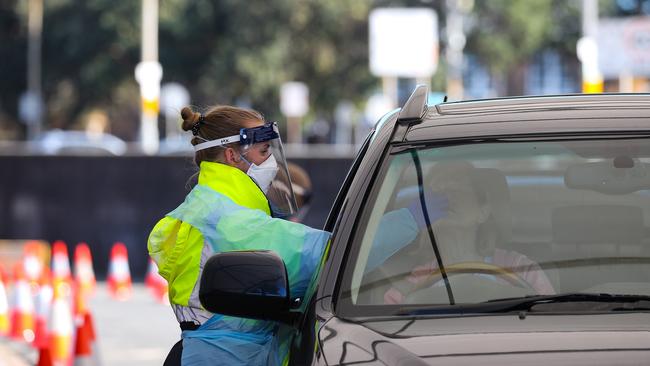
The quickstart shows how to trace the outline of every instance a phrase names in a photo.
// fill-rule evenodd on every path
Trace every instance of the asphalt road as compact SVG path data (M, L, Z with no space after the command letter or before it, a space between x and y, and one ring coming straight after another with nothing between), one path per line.
M180 330L170 306L157 302L147 288L142 284L134 284L132 297L125 301L118 301L111 298L104 284L99 284L96 295L91 301L92 310L97 334L97 340L98 354L103 365L128 366L160 366L174 343L180 339Z
M97 364L107 366L160 366L173 345L180 337L180 330L170 307L155 300L153 296L143 284L134 284L131 298L124 301L119 301L110 297L104 283L99 283L96 294L91 300L91 309L97 337L94 347L95 351L94 358ZM23 343L0 338L0 366L21 366L34 365L38 356L35 350Z

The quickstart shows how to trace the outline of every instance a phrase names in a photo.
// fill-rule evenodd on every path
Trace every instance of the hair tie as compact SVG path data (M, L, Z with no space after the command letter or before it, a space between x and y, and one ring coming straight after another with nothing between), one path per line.
M205 118L203 114L200 114L199 120L194 124L192 128L192 132L194 136L197 136L199 132L199 129L204 122L205 120Z

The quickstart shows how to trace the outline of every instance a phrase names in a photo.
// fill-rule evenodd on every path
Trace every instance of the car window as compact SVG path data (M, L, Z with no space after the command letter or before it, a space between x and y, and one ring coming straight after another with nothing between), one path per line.
M347 264L341 295L350 306L422 304L466 304L527 295L579 292L650 295L650 241L647 228L650 215L650 144L647 139L620 139L505 142L429 147L403 151L389 156L364 210ZM427 202L426 213L423 209L422 200Z

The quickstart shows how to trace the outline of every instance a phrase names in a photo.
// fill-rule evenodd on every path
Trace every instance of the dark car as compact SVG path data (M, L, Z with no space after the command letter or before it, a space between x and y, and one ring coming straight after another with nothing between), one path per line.
M332 232L331 247L320 276L319 288L306 314L290 317L293 300L287 292L285 269L280 258L266 252L217 254L230 260L207 263L201 292L220 296L205 296L206 304L228 314L293 322L301 333L292 351L292 364L480 365L633 365L650 364L650 94L541 96L446 103L426 107L427 87L418 87L403 107L386 115L376 126L358 154L329 215L325 229ZM234 264L247 267L251 277L239 289L224 282L224 269Z

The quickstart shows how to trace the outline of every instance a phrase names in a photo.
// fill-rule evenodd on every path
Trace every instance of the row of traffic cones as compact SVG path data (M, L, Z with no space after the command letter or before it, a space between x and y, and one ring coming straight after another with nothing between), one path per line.
M90 250L87 244L81 242L75 247L74 274L70 270L67 248L64 242L56 241L51 248L38 242L25 244L22 260L15 264L13 271L13 297L10 305L6 285L10 277L0 268L0 335L26 342L38 350L38 365L48 365L97 364L97 357L93 347L96 337L89 301L95 292L96 283ZM131 280L126 247L121 243L116 243L111 250L109 273L107 279L109 292L114 299L127 300L131 294ZM153 292L157 300L163 302L167 302L167 291L166 282L158 274L154 263L150 260L146 283ZM51 252L51 266L48 265Z
M116 242L111 250L107 283L110 295L117 300L128 300L132 293L132 283L130 273L127 248L122 242ZM94 294L95 288L95 278L92 266L92 258L90 250L86 243L79 243L75 250L75 280L82 288L85 293ZM146 286L150 289L156 300L162 303L168 303L167 294L167 281L158 274L158 269L155 263L149 258L148 270L145 280ZM53 244L53 269L56 268L55 278L66 280L70 278L70 271L67 256L67 248L63 242L58 241Z

